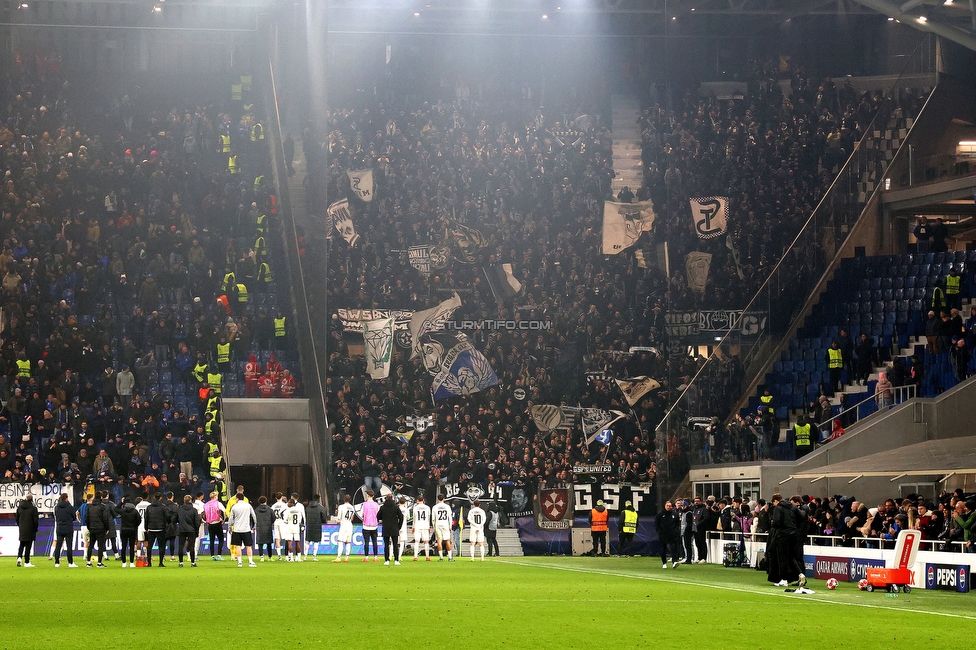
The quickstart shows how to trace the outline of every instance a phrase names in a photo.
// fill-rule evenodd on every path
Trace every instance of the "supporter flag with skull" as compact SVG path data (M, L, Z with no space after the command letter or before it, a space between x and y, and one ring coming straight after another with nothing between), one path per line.
M363 322L363 336L365 344L365 352L368 371L372 379L386 379L389 375L391 366L394 331L394 322L393 318L382 319Z
M424 366L433 377L431 392L434 401L454 396L470 395L497 384L498 378L483 354L474 348L462 332L433 332L421 337L421 350Z

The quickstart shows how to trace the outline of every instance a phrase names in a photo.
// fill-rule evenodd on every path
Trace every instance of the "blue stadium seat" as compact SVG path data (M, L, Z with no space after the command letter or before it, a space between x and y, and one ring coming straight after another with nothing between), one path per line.
M892 280L890 276L886 276L881 279L881 289L883 290L892 289Z

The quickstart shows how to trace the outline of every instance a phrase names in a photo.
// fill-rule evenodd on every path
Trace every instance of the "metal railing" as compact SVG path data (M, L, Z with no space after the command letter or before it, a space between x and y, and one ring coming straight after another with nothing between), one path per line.
M837 548L846 548L882 550L893 550L897 541L893 539L889 540L876 537L847 537L832 535L807 535L807 545ZM769 533L745 533L737 531L707 531L707 538L711 541L718 541L750 543L766 543ZM926 540L919 540L919 551L932 551L964 553L966 542L960 541Z
M829 273L845 241L858 222L863 211L882 185L887 161L882 138L876 137L876 132L884 133L888 120L901 112L893 99L887 99L875 114L849 157L807 220L743 311L742 321L761 323L765 335L751 341L731 329L715 347L724 349L722 355L712 354L700 368L658 425L658 463L665 492L679 483L699 451L694 436L698 435L684 424L689 416L716 416L726 421L745 388L756 385L776 354L787 345L789 334L796 329L796 319L806 307L814 290ZM735 345L744 371L741 385L730 385L722 371L731 353ZM907 61L902 73L891 85L886 94L888 98L895 97L911 61Z
M849 426L868 416L881 411L881 407L868 413L861 415L862 410L860 407L866 404L873 402L877 403L878 395L872 394L859 402L841 411L824 421L816 424L817 428L821 430L829 430L832 426L834 420L839 419L843 422L853 416L853 421ZM917 393L917 388L915 384L895 387L891 389L893 393L892 402L885 408L889 408L915 398Z

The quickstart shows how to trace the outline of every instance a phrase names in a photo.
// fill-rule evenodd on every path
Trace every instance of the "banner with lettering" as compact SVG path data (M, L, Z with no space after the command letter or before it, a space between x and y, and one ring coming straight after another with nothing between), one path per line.
M572 486L574 497L574 506L577 516L584 516L596 506L597 501L603 500L605 507L613 513L618 513L626 501L631 501L638 514L643 517L654 517L657 513L655 488L652 483L630 484L602 483L597 479L594 483L576 483Z
M20 502L25 498L28 493L32 494L35 505L41 514L52 514L61 494L68 493L69 501L73 503L73 491L70 486L55 484L46 485L36 484L5 483L0 485L0 514L14 514Z
M357 170L355 171L347 171L352 191L362 200L365 202L371 202L375 192L375 186L372 170Z

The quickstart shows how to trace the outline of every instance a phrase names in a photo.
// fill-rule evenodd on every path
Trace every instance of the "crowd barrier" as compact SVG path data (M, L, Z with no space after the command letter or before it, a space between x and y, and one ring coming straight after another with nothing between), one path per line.
M880 540L874 539L853 538L854 546L845 546L845 540L837 536L810 536L814 543L804 545L804 564L807 577L822 580L833 578L843 582L857 582L864 577L868 568L885 566L892 561L894 553L894 540L882 543L889 548L877 548ZM925 540L920 543L920 549L912 569L912 587L967 592L973 587L971 575L976 565L976 553L963 552L965 543ZM723 564L726 544L739 544L744 566L756 567L766 551L766 534L715 531L708 534L708 563ZM935 550L947 544L959 551Z

